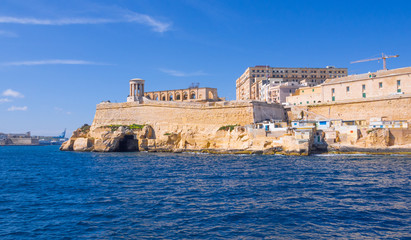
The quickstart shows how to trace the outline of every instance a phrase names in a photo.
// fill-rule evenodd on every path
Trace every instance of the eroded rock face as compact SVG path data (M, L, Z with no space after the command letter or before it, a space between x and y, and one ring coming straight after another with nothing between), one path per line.
M91 139L87 138L76 138L74 142L73 147L72 147L74 151L89 151L92 145L92 143Z
M67 151L73 150L74 151L93 151L102 152L125 151L138 151L138 140L134 137L138 134L127 128L121 127L115 130L107 127L97 128L92 129L87 133L82 133L78 130L75 131L70 139L66 142L62 144L60 150Z
M135 129L131 130L124 127L119 127L115 130L109 127L102 127L92 128L87 134L76 132L71 139L62 145L61 150L110 152L117 151L136 151L140 150L149 151L170 151L174 152L189 151L201 151L206 150L210 152L238 152L251 153L258 152L267 154L279 152L283 148L287 153L292 152L299 153L307 151L308 145L299 144L293 135L271 137L267 136L264 130L251 130L241 126L225 129L220 129L215 127L199 126L192 127L184 126L153 126L147 125L140 129Z

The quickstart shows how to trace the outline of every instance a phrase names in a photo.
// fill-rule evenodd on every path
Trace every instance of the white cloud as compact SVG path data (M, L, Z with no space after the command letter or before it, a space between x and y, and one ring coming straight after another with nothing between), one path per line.
M11 107L6 110L9 111L27 111L28 107L26 106L21 107L11 106Z
M189 73L181 71L169 69L160 69L160 71L161 71L172 76L181 77L199 76L201 76L208 75L202 71L198 71Z
M69 111L66 111L62 108L58 107L54 107L54 110L57 112L65 114L70 115L73 113Z
M18 24L37 25L62 25L85 24L98 24L113 23L126 22L137 23L151 27L153 31L162 33L163 32L170 30L171 23L165 22L160 21L155 19L151 16L137 13L129 11L123 11L128 13L116 18L73 18L51 19L27 18L12 17L6 16L0 16L0 23Z
M10 23L19 24L40 25L61 25L82 24L96 24L109 23L114 22L114 20L108 19L98 18L92 19L94 18L73 18L54 19L49 19L27 18L22 18L14 17L0 16L0 23Z
M0 30L0 36L7 37L17 37L18 35L12 32Z
M8 89L6 90L1 94L4 96L9 97L22 98L25 96L19 92L15 91L11 89Z
M0 98L0 103L10 102L13 101L7 98Z
M45 65L58 65L56 64L65 65L109 65L107 64L94 62L82 60L59 59L58 59L53 59L49 60L44 60L26 61L8 62L0 64L3 66L26 66Z
M126 18L127 18L129 22L136 22L144 25L151 26L153 29L153 31L162 33L167 31L170 30L171 24L171 23L162 22L157 20L150 16L142 14L134 13L133 14L127 15Z

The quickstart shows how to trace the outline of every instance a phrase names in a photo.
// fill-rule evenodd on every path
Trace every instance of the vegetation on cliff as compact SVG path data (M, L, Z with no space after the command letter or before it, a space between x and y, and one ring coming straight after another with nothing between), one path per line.
M146 125L133 124L129 125L117 125L119 124L115 125L114 124L112 125L108 125L100 127L103 128L110 128L112 132L113 131L116 131L118 128L123 127L127 130L144 129L142 128Z
M220 130L227 131L231 131L229 132L233 131L236 126L240 126L237 124L233 125L227 125L223 126L218 129L220 132Z
M79 128L79 132L83 134L87 134L90 130L90 128L91 126L87 124L84 124L83 126Z

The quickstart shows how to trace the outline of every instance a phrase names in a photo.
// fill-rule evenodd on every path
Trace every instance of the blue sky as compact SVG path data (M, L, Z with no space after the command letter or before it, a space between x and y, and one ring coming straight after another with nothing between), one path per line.
M219 96L235 100L235 81L248 66L265 65L284 67L323 67L329 65L349 68L349 73L354 74L382 69L382 63L376 61L364 63L350 64L350 61L379 56L383 52L389 54L400 54L399 58L388 60L388 68L411 66L411 3L407 1L259 1L146 0L91 1L87 0L0 0L0 132L23 132L30 131L34 134L56 135L66 128L70 132L85 123L91 124L95 111L95 105L104 100L115 102L127 101L129 79L138 77L146 80L146 91L185 88L193 82L199 82L201 87L218 87Z

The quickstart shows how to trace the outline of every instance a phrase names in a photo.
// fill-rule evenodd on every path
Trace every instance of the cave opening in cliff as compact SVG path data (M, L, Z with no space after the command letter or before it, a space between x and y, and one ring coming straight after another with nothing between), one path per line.
M134 135L125 135L123 139L121 139L119 143L118 152L128 152L139 151L138 142Z

